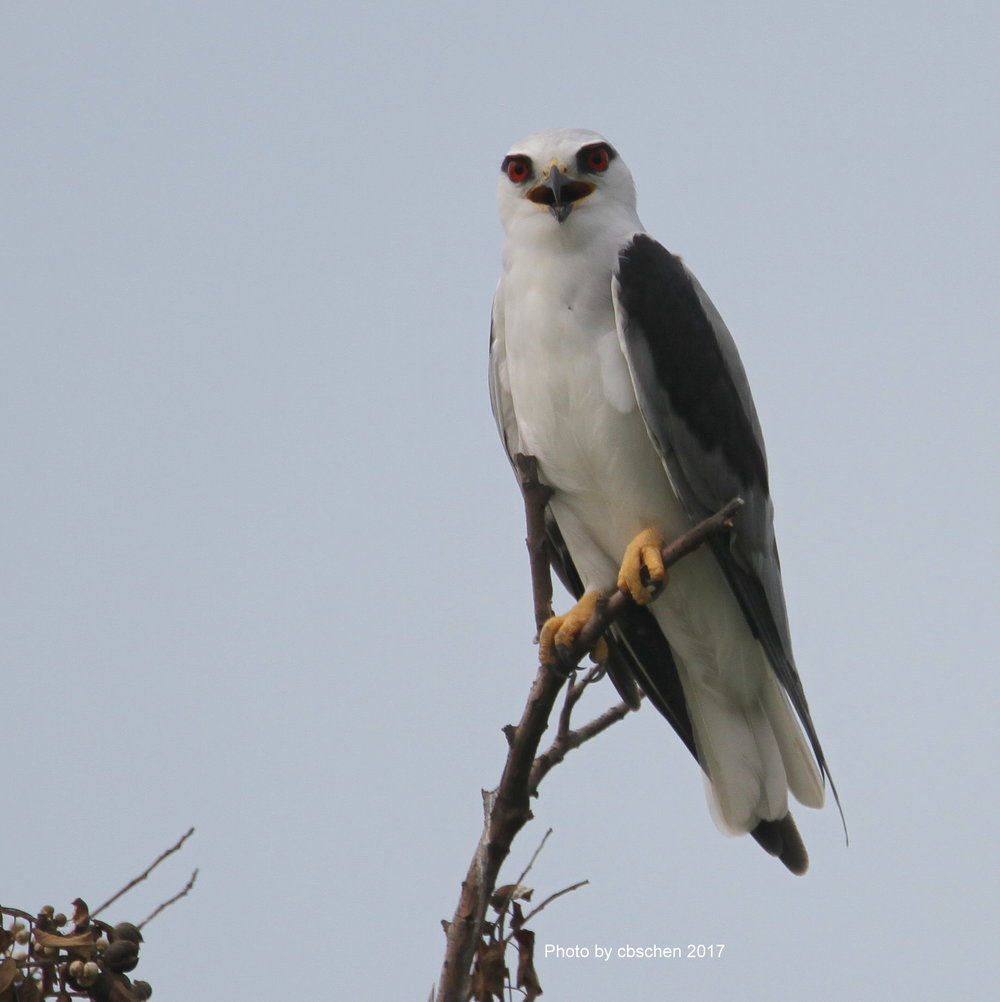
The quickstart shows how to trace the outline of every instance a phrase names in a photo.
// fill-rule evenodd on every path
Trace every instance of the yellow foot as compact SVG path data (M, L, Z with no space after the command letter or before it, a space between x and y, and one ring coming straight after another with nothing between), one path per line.
M567 613L549 618L542 627L539 633L539 657L542 664L551 667L562 666L565 657L571 650L580 634L594 613L600 595L596 592L587 592ZM599 638L591 652L591 658L599 664L608 658L607 645L603 638Z
M642 531L627 546L618 577L618 587L620 591L630 594L634 601L640 604L647 604L655 597L666 583L667 575L662 560L661 551L666 542L663 536L658 530L650 528Z

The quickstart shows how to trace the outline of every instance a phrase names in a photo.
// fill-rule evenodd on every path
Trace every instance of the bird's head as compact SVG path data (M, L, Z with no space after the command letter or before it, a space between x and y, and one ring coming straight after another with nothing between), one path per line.
M637 223L635 186L630 172L616 151L604 137L588 130L560 128L534 133L514 144L501 162L498 195L500 217L507 231L522 221L534 221L555 228L583 225L583 219L591 219L597 227L606 225L609 214L622 220L626 215Z

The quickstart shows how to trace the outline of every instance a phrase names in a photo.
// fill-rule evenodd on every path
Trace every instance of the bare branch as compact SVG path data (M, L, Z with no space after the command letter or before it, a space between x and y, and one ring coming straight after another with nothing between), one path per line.
M188 894L193 887L198 875L198 869L194 869L190 879L182 890L166 901L162 903L142 922L138 924L138 928L142 928L150 922L154 918L168 907L180 899Z
M477 945L480 939L489 898L495 886L500 867L508 855L514 837L532 816L529 806L528 784L534 757L558 692L565 680L557 673L539 666L521 721L512 734L506 763L498 790L484 795L486 818L483 833L463 884L458 906L452 920L448 925L446 954L437 996L438 1002L464 1002L468 997L470 973Z
M170 855L178 851L186 840L193 834L195 829L192 827L183 835L175 845L165 851L142 873L131 881L98 908L90 913L94 917L112 904L139 883L148 878L153 869Z
M447 946L438 989L437 1002L464 1002L469 996L473 961L481 938L489 899L495 887L500 867L508 855L513 838L532 817L529 806L528 783L535 755L557 695L565 679L559 674L539 665L519 725L503 729L509 744L507 759L498 788L491 793L484 793L485 824L482 834L468 871L453 918L446 926ZM551 612L552 583L545 548L545 509L552 492L537 480L537 463L533 457L517 456L516 462L521 481L525 510L536 626L540 627Z
M533 916L537 914L553 901L562 896L589 884L589 880L582 880L551 895L543 901L526 915L524 917L521 925L525 925Z
M527 536L526 541L531 573L536 630L540 630L546 621L553 615L552 602L553 589L546 546L545 519L546 507L553 493L551 488L541 483L538 477L537 458L518 453L514 458L514 463L519 479L525 506Z
M517 884L521 885L527 876L544 847L549 837L551 836L553 829L549 827L532 856L517 880Z
M538 787L544 778L553 767L563 761L568 753L604 731L633 711L625 702L620 702L580 728L558 734L548 749L537 757L533 765L529 782L529 792L532 796L536 795Z
M564 735L570 730L570 721L573 710L587 687L605 676L605 670L603 665L595 665L589 669L583 679L576 680L576 671L570 674L570 684L567 688L562 709L560 713L557 734Z
M485 821L481 837L463 883L458 905L451 922L443 923L447 937L446 952L436 995L437 1002L465 1002L469 999L473 963L482 940L487 907L496 886L498 874L517 833L532 818L529 803L543 777L571 751L621 719L631 710L625 703L618 704L574 732L570 727L571 713L586 686L604 674L600 666L569 687L553 745L537 759L539 744L566 676L540 664L519 724L503 728L509 746L505 766L497 790L483 792ZM535 457L519 455L514 458L524 498L536 628L540 629L552 613L552 586L545 536L545 510L553 492L539 481ZM662 549L665 568L700 546L711 534L727 530L742 501L737 499ZM575 666L633 599L618 591L597 606L595 615L581 633L570 655ZM546 903L583 884L577 884L549 898L530 914L536 914Z

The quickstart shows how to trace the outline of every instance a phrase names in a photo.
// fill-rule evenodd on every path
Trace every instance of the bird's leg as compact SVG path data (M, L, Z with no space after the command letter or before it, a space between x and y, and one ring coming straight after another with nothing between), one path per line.
M564 664L578 637L595 612L601 592L585 592L581 598L567 613L550 617L543 625L539 633L539 656L541 663L549 667L559 667ZM590 652L594 662L600 663L606 660L608 656L607 645L603 638L599 638Z
M630 595L637 604L644 605L652 601L659 593L667 581L667 574L663 564L661 552L666 542L661 532L653 528L647 528L638 534L627 546L618 577L618 586L619 590Z

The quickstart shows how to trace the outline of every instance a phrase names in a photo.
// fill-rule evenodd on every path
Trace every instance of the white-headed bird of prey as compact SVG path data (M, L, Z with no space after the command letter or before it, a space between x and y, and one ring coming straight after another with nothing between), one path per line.
M788 790L803 805L820 808L829 774L793 658L775 538L763 439L746 376L730 333L702 287L681 261L648 235L637 216L635 187L630 171L611 144L596 132L552 128L530 135L512 146L500 167L498 202L506 239L492 317L490 383L493 409L508 456L535 456L541 482L553 490L547 512L547 545L551 563L578 602L566 615L552 617L539 632L541 660L556 664L592 615L598 596L620 588L636 600L608 631L609 674L625 700L638 707L638 686L674 728L701 766L713 819L725 834L748 833L796 874L807 870L808 856L788 808ZM731 528L672 567L665 589L660 547L737 496L745 501Z

